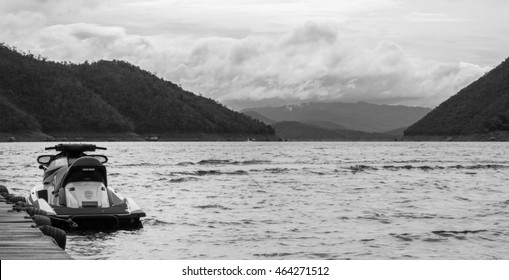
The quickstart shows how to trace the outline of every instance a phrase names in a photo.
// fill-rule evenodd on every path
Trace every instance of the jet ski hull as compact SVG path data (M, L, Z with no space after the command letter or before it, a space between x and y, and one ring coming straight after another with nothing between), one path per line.
M30 196L29 202L34 208L44 210L45 214L51 221L52 226L68 231L108 230L127 229L139 229L143 227L140 218L147 216L129 197L123 204L115 205L105 208L77 208L49 205L45 199L34 199ZM131 207L135 207L135 210L130 210Z
M143 227L143 226L140 220L141 215L129 214L97 214L85 213L87 214L64 215L48 216L51 220L52 225L67 231L77 231L100 230L139 229Z

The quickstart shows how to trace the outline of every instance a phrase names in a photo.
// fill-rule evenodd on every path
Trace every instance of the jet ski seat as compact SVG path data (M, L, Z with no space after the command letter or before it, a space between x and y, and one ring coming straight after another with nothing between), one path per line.
M99 182L103 183L106 188L107 184L106 170L105 166L95 158L86 156L77 159L68 169L62 179L58 182L55 190L58 194L59 205L66 206L66 201L65 188L69 183L76 182L81 182L88 181Z
M76 160L69 168L63 179L60 182L59 186L64 187L71 182L87 181L91 181L102 182L107 187L106 172L106 167L95 158L91 157L83 157Z

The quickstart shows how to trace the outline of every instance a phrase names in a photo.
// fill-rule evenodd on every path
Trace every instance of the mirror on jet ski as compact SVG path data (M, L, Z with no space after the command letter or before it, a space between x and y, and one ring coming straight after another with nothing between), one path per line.
M53 158L53 156L51 155L42 155L37 158L37 162L44 165L48 165L51 161Z

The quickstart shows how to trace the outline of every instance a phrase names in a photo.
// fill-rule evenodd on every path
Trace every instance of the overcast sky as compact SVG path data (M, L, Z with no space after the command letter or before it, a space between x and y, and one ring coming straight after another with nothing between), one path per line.
M509 56L509 1L503 0L314 0L310 1L294 0L277 1L273 0L179 0L1 0L0 5L0 40L21 50L43 55L51 60L76 62L117 59L126 60L177 84L188 90L210 97L236 109L265 105L295 104L308 101L366 101L376 103L414 105L434 107L497 65Z

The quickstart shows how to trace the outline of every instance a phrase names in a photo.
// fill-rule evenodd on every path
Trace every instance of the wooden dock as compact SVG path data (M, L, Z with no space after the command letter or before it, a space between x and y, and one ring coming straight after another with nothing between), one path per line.
M19 212L7 212L12 209L12 204L7 204L5 198L0 195L0 260L67 260L72 259L65 251L61 249L51 237L46 236L36 227L31 226L35 225L31 219L25 219L27 213L23 211Z

